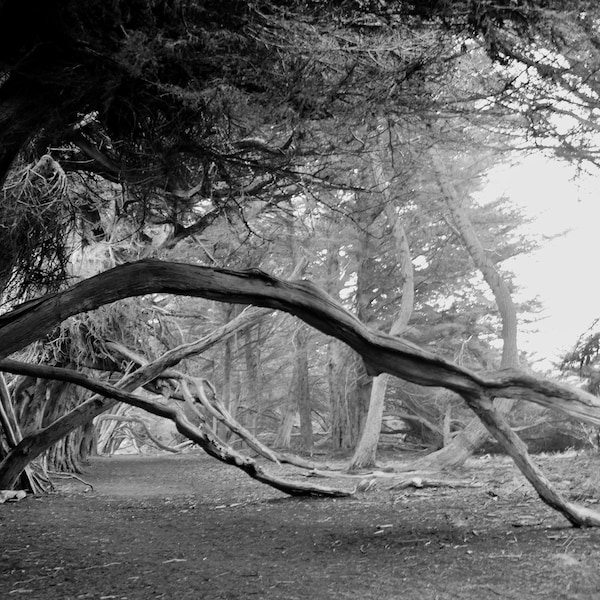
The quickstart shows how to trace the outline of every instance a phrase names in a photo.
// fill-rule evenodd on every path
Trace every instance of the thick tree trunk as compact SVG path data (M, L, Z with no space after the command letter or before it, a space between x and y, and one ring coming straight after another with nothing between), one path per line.
M233 368L233 347L236 337L225 340L223 347L222 372L222 394L226 409L235 417L237 413L238 403L237 397L238 391L234 381ZM225 320L228 321L233 312L230 306L224 305ZM222 427L218 427L216 430L218 436L226 440L228 434Z
M334 450L344 449L350 447L350 420L346 404L348 387L347 383L344 357L349 353L338 340L331 340L327 346L327 371L328 393L330 408L330 417L331 443ZM334 238L330 235L326 259L326 270L327 292L338 303L341 289L339 255L339 247Z
M112 441L119 423L118 418L123 416L128 407L124 404L118 404L106 412L105 416L114 418L109 418L98 420L98 431L97 453L100 455L111 455L113 452L112 445Z
M332 450L339 450L351 448L351 422L347 402L349 393L348 389L349 385L347 374L347 359L350 351L335 339L328 343L327 354L327 361L328 387L330 408Z
M283 412L277 433L272 446L276 448L289 449L291 445L291 436L297 409L296 399L292 395L288 395L283 408Z
M358 196L356 201L361 205L361 209L356 211L358 229L355 250L357 264L356 271L356 284L355 301L357 318L365 324L373 319L372 298L372 291L375 284L374 275L374 260L379 250L372 232L381 213L381 205L378 201L374 206L368 204L371 198ZM371 398L373 377L368 373L360 357L352 355L352 367L353 380L350 388L352 395L348 400L348 412L350 416L350 447L355 447L359 442L365 428L370 405Z

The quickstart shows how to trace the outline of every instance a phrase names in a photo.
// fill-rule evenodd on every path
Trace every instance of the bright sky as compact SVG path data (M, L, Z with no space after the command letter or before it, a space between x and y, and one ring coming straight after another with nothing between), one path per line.
M564 351L573 346L580 334L588 328L596 317L600 317L600 286L597 263L600 238L598 231L600 220L600 196L597 182L589 176L579 181L574 180L575 170L567 165L541 156L526 158L518 167L498 167L489 177L489 184L479 197L483 202L505 195L535 218L530 230L546 235L553 235L569 229L566 235L544 243L540 249L532 254L514 259L505 264L517 274L516 283L520 286L524 297L539 297L543 304L542 319L528 330L521 326L519 344L522 349L534 354L534 358L542 361L535 369L548 370Z

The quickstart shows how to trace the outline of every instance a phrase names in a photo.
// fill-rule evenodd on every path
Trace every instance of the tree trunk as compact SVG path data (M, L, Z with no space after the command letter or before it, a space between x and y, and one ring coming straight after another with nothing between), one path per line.
M291 445L291 435L297 410L297 406L296 399L291 394L287 395L280 424L275 438L273 444L273 448L278 448L289 449Z
M300 416L300 428L302 448L307 453L312 454L313 448L312 412L309 382L308 341L308 332L306 326L301 324L296 332L295 339L296 361L295 360L296 378L296 382L295 395L297 399L299 416Z
M330 425L332 450L338 450L350 447L350 422L346 404L347 392L347 386L344 356L349 352L338 340L331 340L327 346L327 377L331 424ZM325 270L326 270L327 293L337 301L339 301L341 288L339 254L339 247L337 241L330 234L327 250Z
M234 358L234 348L238 336L237 334L232 337L225 340L223 346L222 373L222 397L226 408L233 417L236 418L239 404L239 393L236 375L233 370ZM229 322L235 315L238 310L236 306L223 305L224 322ZM219 437L227 442L232 433L225 430L224 426L219 424L215 430Z
M381 213L381 208L379 202L374 206L368 204L369 198L357 196L355 201L361 205L361 210L357 210L357 240L355 244L356 266L356 284L355 301L357 318L364 323L370 322L373 318L373 310L371 305L373 288L376 284L374 277L374 260L377 255L378 249L372 232L373 227ZM364 430L370 404L373 377L368 372L359 356L352 354L348 363L350 367L348 378L350 384L348 388L351 394L346 400L350 423L350 447L356 447Z
M407 327L414 306L414 279L409 244L401 221L394 208L389 190L389 180L386 176L382 158L380 154L375 154L372 159L372 169L377 191L381 193L385 203L384 212L394 237L402 283L402 294L401 303L396 317L390 331L390 335L401 335ZM373 379L370 396L369 407L361 437L350 462L349 470L371 467L375 465L385 403L385 397L389 378L389 374L382 374Z
M119 425L120 421L116 419L104 419L98 422L98 430L97 452L101 455L110 455L113 453L112 446L112 440ZM128 408L127 405L119 403L107 412L107 413L116 417L123 416Z
M241 337L243 341L243 352L245 365L246 379L244 387L244 402L249 412L249 418L247 422L247 426L254 436L256 436L260 425L261 397L259 381L260 377L260 358L261 354L260 343L260 324L255 326L246 328L241 332Z
M351 420L347 403L350 392L349 390L348 371L347 367L351 352L336 340L332 340L328 345L328 387L330 404L331 434L332 450L342 450L350 448L352 444Z
M501 317L503 347L500 368L518 368L519 364L517 340L517 312L511 297L509 288L493 262L488 256L479 239L461 199L440 157L434 153L433 161L440 188L454 224L471 258L480 271L493 294ZM419 461L419 465L434 466L438 468L454 468L462 465L485 441L490 434L479 419L474 418L453 440L449 445ZM503 414L508 414L514 405L514 399L498 398L495 402L495 408Z

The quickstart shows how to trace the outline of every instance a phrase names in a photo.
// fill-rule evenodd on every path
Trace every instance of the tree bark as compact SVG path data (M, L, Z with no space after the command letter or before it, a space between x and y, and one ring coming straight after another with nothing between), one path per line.
M345 368L344 353L348 354L348 349L343 347L339 340L331 340L327 346L327 372L328 394L330 407L331 431L331 443L334 451L350 447L350 420L346 406L347 386ZM339 255L339 247L333 237L329 236L326 260L327 293L339 303L341 289Z
M230 413L235 417L237 413L238 405L238 387L235 383L232 370L233 362L233 347L236 336L225 340L223 346L222 373L222 393L225 406ZM223 313L226 321L229 321L234 312L237 307L232 307L228 305L223 305ZM222 435L223 439L227 440L227 431L218 427L216 430L218 435Z
M370 373L374 375L386 372L420 385L445 387L461 395L468 392L475 393L485 390L495 397L511 396L563 411L573 417L600 425L600 399L582 390L511 369L479 374L444 359L406 340L369 329L327 294L308 281L283 281L255 269L239 271L151 260L125 264L85 280L64 291L48 295L22 304L0 317L0 359L33 342L68 317L123 298L152 293L172 293L242 304L254 304L284 311L295 315L322 332L343 341L363 357Z
M244 388L244 402L249 411L246 421L246 426L256 435L261 410L259 388L259 382L260 346L257 340L261 337L258 331L257 339L253 336L253 331L256 327L248 327L243 329L241 336L243 343L243 352L245 365L246 377Z

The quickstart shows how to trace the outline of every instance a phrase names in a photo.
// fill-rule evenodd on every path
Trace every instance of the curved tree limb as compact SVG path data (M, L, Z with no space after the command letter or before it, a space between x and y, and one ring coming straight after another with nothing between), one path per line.
M346 343L362 356L371 374L388 373L419 385L444 387L460 394L469 393L512 397L560 410L578 419L600 425L600 399L577 388L538 377L513 369L505 369L484 374L476 373L433 354L406 340L370 329L319 288L307 281L283 281L256 269L240 271L151 260L145 260L122 265L85 280L65 291L52 294L20 305L0 318L0 360L30 343L70 316L128 297L153 293L168 293L199 297L225 302L256 305L281 310L297 316L317 329Z
M83 281L63 292L52 294L20 306L0 318L0 359L34 340L67 317L125 297L158 292L196 296L224 302L251 304L282 310L297 316L316 328L345 342L360 354L372 375L386 372L420 385L444 387L460 394L514 461L545 502L559 511L575 526L600 526L600 514L565 501L552 487L530 458L523 443L493 407L492 399L498 396L512 397L560 410L577 418L600 425L600 399L573 387L525 374L517 370L503 370L481 375L447 361L404 340L369 329L320 289L306 281L287 282L277 279L259 270L236 271L175 263L146 260L120 266ZM4 369L7 362L0 362L0 370Z
M175 423L177 430L204 449L209 455L225 463L239 468L255 479L289 495L298 496L329 497L346 497L352 495L352 492L325 487L310 485L304 482L287 481L268 473L252 459L237 452L200 428L194 426L178 408L160 404L123 390L112 385L91 378L81 373L63 368L34 365L6 359L1 364L1 369L12 373L65 381L79 385L100 395L107 396L144 410L157 416L168 419Z
M34 459L74 429L84 424L113 407L117 401L100 395L94 395L43 429L25 437L16 445L0 463L0 487L9 488L23 470ZM169 351L156 360L140 368L126 376L117 384L120 389L132 391L148 383L163 374L186 357L201 353L221 341L234 334L239 328L247 325L264 314L263 309L253 309L244 311L234 319L206 336L191 343L184 344Z

